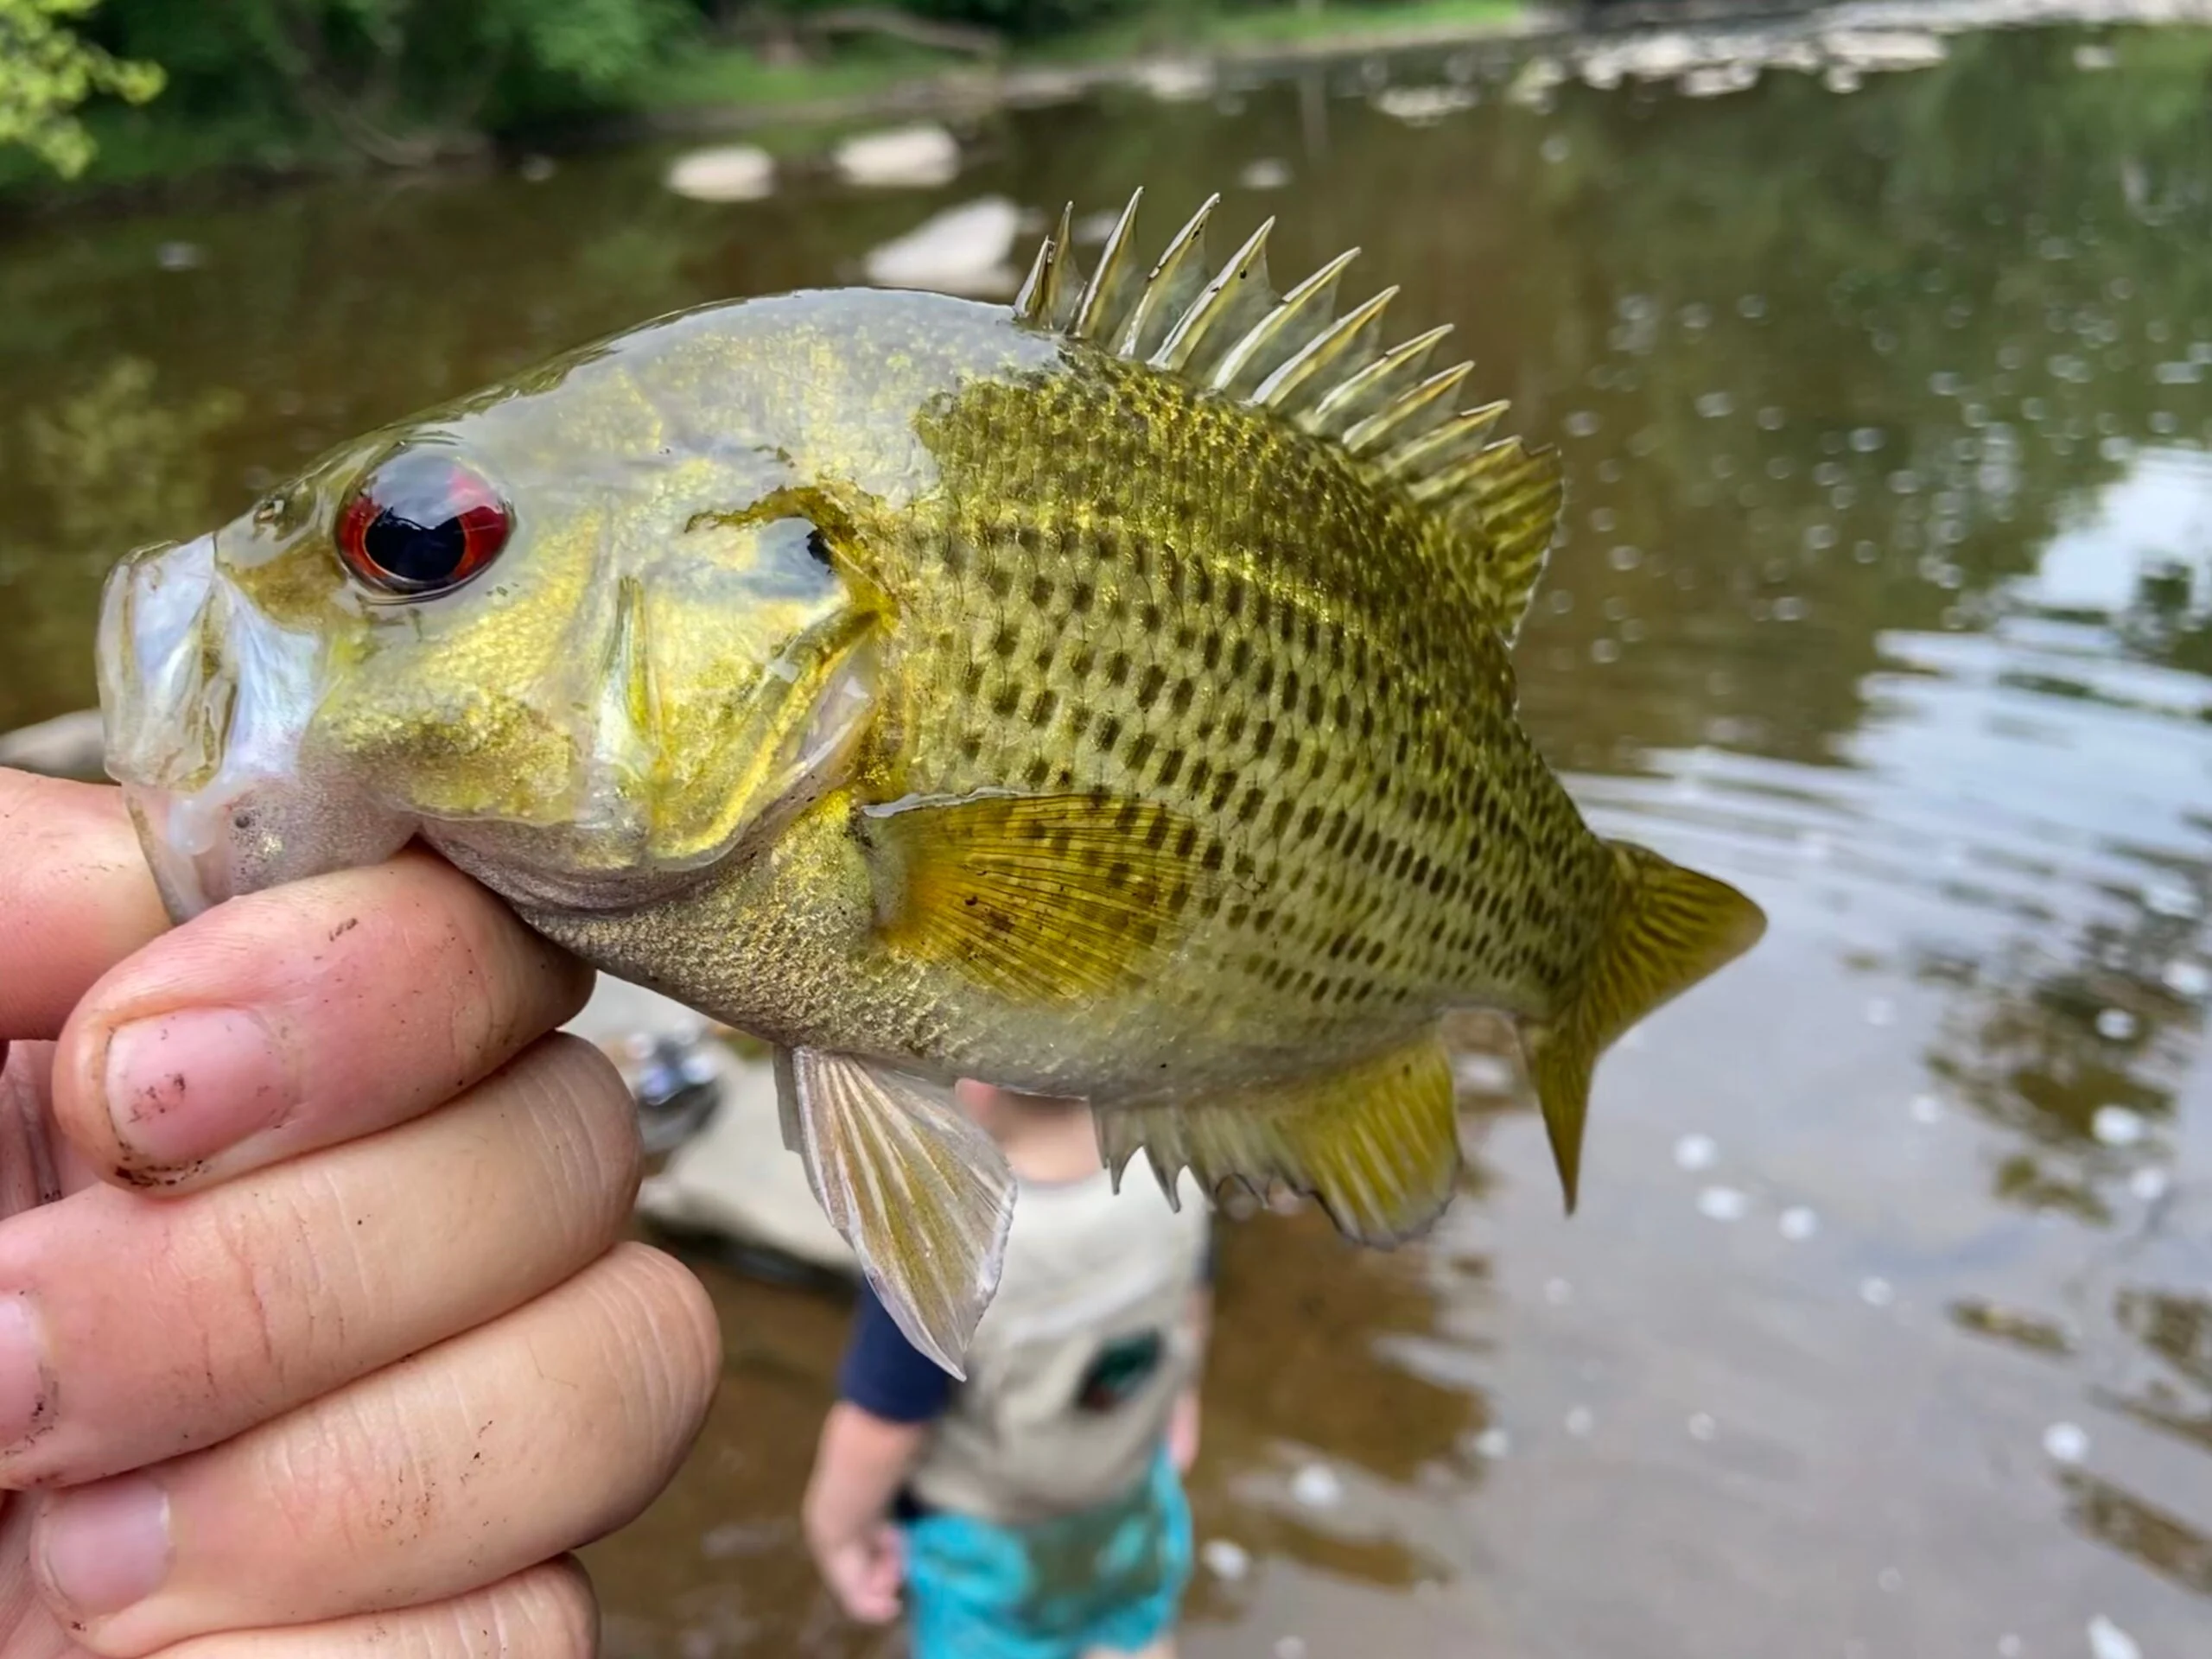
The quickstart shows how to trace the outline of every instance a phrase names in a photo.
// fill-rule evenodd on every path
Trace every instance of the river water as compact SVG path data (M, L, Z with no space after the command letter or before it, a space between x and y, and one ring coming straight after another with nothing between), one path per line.
M704 298L858 279L868 252L963 205L1110 207L1145 184L1156 234L1219 187L1222 245L1276 212L1275 270L1293 276L1354 242L1370 283L1400 283L1402 330L1447 320L1522 428L1565 448L1570 529L1519 651L1526 721L1598 822L1741 883L1773 918L1759 953L1646 1025L1599 1071L1580 1216L1562 1218L1539 1126L1488 1067L1469 1067L1467 1192L1432 1241L1392 1255L1355 1254L1311 1216L1230 1226L1195 1504L1206 1553L1185 1643L1191 1655L1656 1659L1765 1655L1831 1659L2193 1659L2212 1650L2212 32L1958 35L1936 65L1834 82L1789 71L1714 99L1664 84L1552 87L1483 53L1291 70L1167 100L1135 88L974 119L950 184L867 190L802 176L765 201L712 207L664 192L665 149L563 157L555 167L327 185L173 213L39 220L0 232L0 731L90 702L88 632L104 564L134 542L199 530L329 442L606 329ZM846 1318L836 1296L705 1267L728 1329L728 1382L691 1465L643 1522L594 1548L616 1659L891 1653L897 1638L843 1625L807 1570L793 1516Z

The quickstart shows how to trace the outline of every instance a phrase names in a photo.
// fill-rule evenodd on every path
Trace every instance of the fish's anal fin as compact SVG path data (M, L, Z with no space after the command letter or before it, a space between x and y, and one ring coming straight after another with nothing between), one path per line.
M1449 328L1436 328L1388 346L1380 322L1395 288L1338 315L1338 284L1352 255L1341 254L1283 294L1269 282L1265 258L1269 220L1217 269L1204 245L1219 196L1204 201L1147 270L1134 251L1139 190L1121 213L1087 282L1077 270L1071 246L1072 203L1041 245L1013 307L1017 319L1182 379L1200 391L1269 410L1336 447L1382 485L1402 487L1419 510L1441 521L1459 550L1456 564L1482 620L1510 641L1516 632L1554 536L1563 496L1556 452L1493 437L1509 407L1502 401L1459 410L1456 394L1473 365L1464 362L1424 375L1425 360Z
M1210 1193L1234 1177L1261 1194L1274 1181L1317 1198L1344 1236L1367 1245L1388 1247L1426 1232L1450 1202L1461 1165L1452 1070L1440 1038L1434 1033L1331 1072L1255 1085L1194 1099L1104 1105L1096 1113L1102 1156L1116 1175L1140 1147L1173 1203L1181 1170L1190 1168Z
M828 1219L851 1248L884 1307L917 1349L957 1378L964 1376L963 1362L972 1335L997 1286L1016 1198L1016 1182L996 1144L958 1109L948 1090L845 1056L799 1048L779 1056L779 1089L788 1086L787 1121L793 1122L810 1185Z
M1159 803L1084 793L1031 796L988 793L943 800L925 799L863 809L861 834L877 859L880 936L893 950L950 966L1014 1001L1071 1000L1127 988L1171 952L1190 919L1218 894L1225 848L1193 822Z
M1611 842L1619 887L1614 913L1573 998L1548 1021L1523 1020L1520 1031L1525 1060L1535 1088L1569 1212L1577 1203L1580 1156L1591 1084L1597 1059L1610 1044L1642 1019L1750 950L1764 933L1765 916L1756 903L1725 882L1679 866L1642 846Z

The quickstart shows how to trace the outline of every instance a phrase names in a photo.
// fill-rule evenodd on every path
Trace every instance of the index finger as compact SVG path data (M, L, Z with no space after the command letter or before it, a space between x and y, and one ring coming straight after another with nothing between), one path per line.
M72 1008L105 971L167 929L168 922L118 789L48 779L0 767L0 1047L11 1039L50 1039L58 1036Z

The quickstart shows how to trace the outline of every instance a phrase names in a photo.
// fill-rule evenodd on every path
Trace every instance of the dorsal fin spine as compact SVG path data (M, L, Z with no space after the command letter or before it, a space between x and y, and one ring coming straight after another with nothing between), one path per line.
M1556 452L1510 439L1488 442L1508 409L1502 400L1455 413L1452 405L1473 365L1461 363L1422 378L1427 358L1451 329L1443 326L1382 350L1379 320L1398 290L1389 287L1340 317L1333 315L1339 279L1357 250L1338 256L1280 297L1268 283L1265 253L1274 219L1263 223L1217 272L1208 268L1205 236L1220 195L1207 197L1143 276L1134 247L1141 190L1132 196L1101 249L1096 271L1084 283L1072 254L1072 203L1039 250L1014 305L1021 322L1064 334L1225 397L1271 410L1341 449L1441 521L1468 549L1465 577L1484 620L1509 639L1517 628L1555 532L1563 490Z

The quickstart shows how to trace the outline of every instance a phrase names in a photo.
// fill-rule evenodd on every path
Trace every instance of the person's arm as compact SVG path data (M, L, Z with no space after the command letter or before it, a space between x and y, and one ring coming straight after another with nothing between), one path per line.
M851 1339L839 1371L839 1399L825 1422L802 1513L803 1531L823 1577L849 1615L868 1623L885 1623L897 1615L905 1567L899 1534L889 1519L894 1499L921 1453L932 1425L951 1400L951 1377L909 1343L871 1289L862 1289Z
M897 1616L904 1561L896 1529L888 1520L894 1498L918 1457L928 1433L926 1424L889 1421L842 1400L828 1414L804 1503L803 1525L809 1547L825 1580L849 1615L868 1623L885 1623Z

